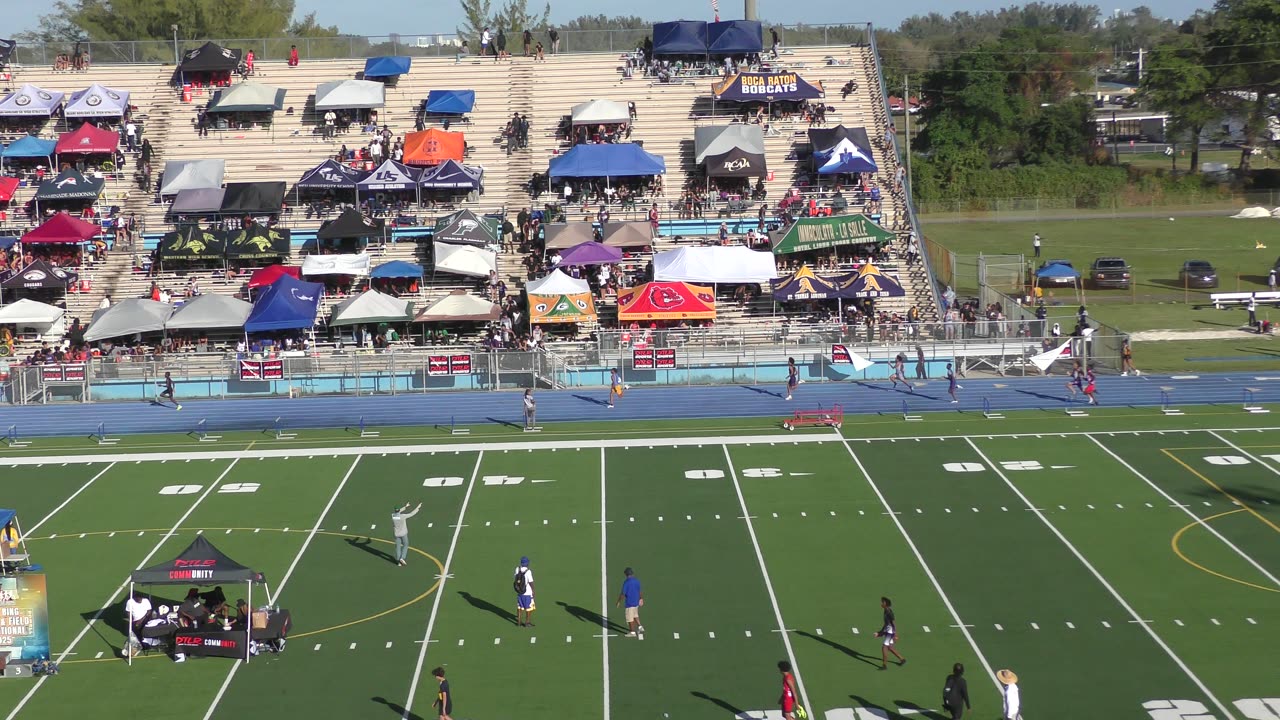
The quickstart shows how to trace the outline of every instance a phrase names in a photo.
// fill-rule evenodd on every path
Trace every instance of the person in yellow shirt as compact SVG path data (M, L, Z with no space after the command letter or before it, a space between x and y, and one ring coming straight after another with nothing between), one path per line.
M17 528L14 525L12 521L8 521L0 532L0 544L4 545L5 549L12 551L17 550L21 542L21 538Z

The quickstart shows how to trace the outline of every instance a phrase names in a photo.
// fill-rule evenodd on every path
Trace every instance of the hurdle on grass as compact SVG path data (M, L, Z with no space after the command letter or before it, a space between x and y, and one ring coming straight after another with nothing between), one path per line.
M357 428L359 437L364 438L375 438L380 437L380 431L368 429L364 416L360 416Z
M994 412L989 398L984 396L983 401L983 414L986 419L1004 419L1005 417L1002 413Z
M907 401L903 399L902 404L902 413L904 421L912 422L917 421L922 421L923 419L922 415L911 414L909 408Z
M275 439L280 440L285 440L297 438L297 433L288 431L285 428L282 417L276 417L273 422L273 430Z
M470 435L471 432L470 428L462 427L457 426L455 417L451 416L449 425L446 427L449 431L450 435ZM439 425L436 427L444 427Z
M1253 414L1261 414L1270 413L1269 409L1263 407L1259 404L1255 403L1254 398L1254 393L1261 390L1258 388L1244 388L1243 393L1243 411Z
M97 426L95 433L91 434L90 438L96 440L97 444L102 445L114 445L119 442L119 438L114 438L107 435L105 428L105 422L100 422Z
M1173 406L1171 399L1170 392L1162 389L1160 395L1161 401L1161 411L1163 415L1170 416L1180 416L1185 414L1182 410Z
M8 447L15 448L20 448L30 446L30 441L21 440L18 431L18 426L14 424L8 427L5 436L5 442Z
M1073 407L1071 398L1067 398L1065 401L1065 414L1071 417L1086 417L1090 414L1086 410Z
M197 424L192 434L194 435L199 442L216 442L223 437L219 435L210 434L208 431L206 418L202 418Z
M523 426L523 432L528 433L533 433L540 432L543 430L542 426L533 426Z

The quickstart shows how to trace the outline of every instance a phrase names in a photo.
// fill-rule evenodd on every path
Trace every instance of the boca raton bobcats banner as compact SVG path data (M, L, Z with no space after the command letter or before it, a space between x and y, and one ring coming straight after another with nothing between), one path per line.
M824 91L820 81L809 82L795 72L775 72L773 73L740 73L732 76L713 88L713 94L717 100L739 102L762 101L794 101L816 99L824 97Z

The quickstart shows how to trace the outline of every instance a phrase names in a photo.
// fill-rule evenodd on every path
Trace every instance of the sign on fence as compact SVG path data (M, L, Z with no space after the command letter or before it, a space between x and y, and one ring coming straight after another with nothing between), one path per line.
M676 356L675 349L669 348L633 349L633 368L639 370L666 369L674 369L676 365Z
M436 376L453 375L466 375L472 373L472 360L470 354L454 354L450 355L429 355L427 365L428 375Z
M83 362L74 364L56 365L41 365L41 379L46 383L67 382L83 382L86 377L86 366Z
M241 360L239 364L239 379L244 380L279 380L284 379L283 360L279 359L271 360Z

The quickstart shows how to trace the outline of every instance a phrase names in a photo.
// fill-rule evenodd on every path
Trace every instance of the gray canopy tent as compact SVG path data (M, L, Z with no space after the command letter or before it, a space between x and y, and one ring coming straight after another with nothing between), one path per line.
M257 83L241 83L219 89L210 103L207 112L216 113L249 112L268 112L283 109L286 89Z
M170 160L165 163L160 190L161 197L177 195L184 190L222 188L225 175L225 159L198 159L196 160Z
M90 342L147 332L162 332L173 311L172 305L146 299L126 299L94 313L84 337L85 342Z
M171 216L184 215L203 215L219 213L223 204L225 191L222 187L208 188L186 189L179 192L170 207L169 212Z
M386 84L379 82L347 79L323 83L317 86L315 93L315 110L320 111L346 109L366 109L384 107Z
M232 297L211 293L199 296L186 302L174 312L165 324L165 330L186 330L242 328L252 309L252 304Z

